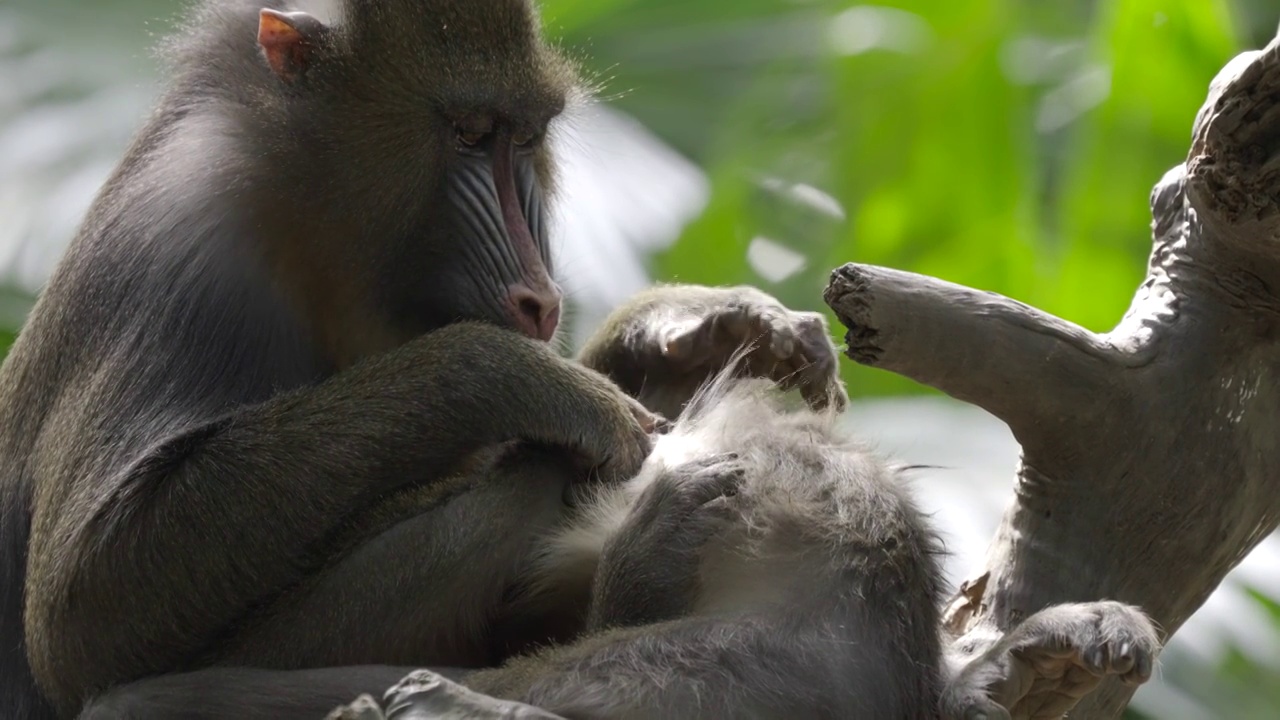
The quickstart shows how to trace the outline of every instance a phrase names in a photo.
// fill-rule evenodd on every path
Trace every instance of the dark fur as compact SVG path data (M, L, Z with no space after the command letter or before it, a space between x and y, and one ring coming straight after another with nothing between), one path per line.
M342 560L317 552L348 518L392 491L438 482L481 447L518 438L576 448L606 473L632 472L648 446L632 405L606 380L508 331L460 320L510 324L506 288L539 272L501 242L475 243L487 230L447 195L466 165L455 147L454 126L464 115L489 117L501 142L516 128L541 129L564 105L574 82L569 67L542 43L525 0L349 0L345 22L318 40L312 62L298 83L285 84L269 70L254 42L260 0L227 0L203 5L169 51L175 73L155 112L99 195L0 371L0 706L19 717L69 716L92 694L123 681L228 659L275 668L310 663L383 662L378 634L363 632L373 616L352 612L347 597L310 601L349 612L337 629L298 622L293 631L329 637L328 654L307 658L296 645L265 643L282 607ZM546 262L542 185L550 184L550 158L542 148L514 159L523 210ZM424 637L403 661L424 662L485 654L483 637L461 648L439 633ZM442 606L428 633L450 626L457 606ZM394 547L370 542L366 550L393 564ZM450 556L442 548L444 569L470 565L476 559ZM539 506L551 520L561 513L558 497ZM551 482L543 499L564 489Z
M310 669L277 671L253 667L224 667L168 674L124 685L93 699L80 716L81 720L317 720L337 706L365 692L378 696L419 666L458 658L460 649L488 664L522 649L518 646L484 647L484 641L509 642L509 589L518 584L534 558L530 549L562 521L561 502L567 481L575 473L562 452L522 446L481 453L464 472L441 483L392 496L346 524L330 542L338 553L351 558L351 568L335 579L352 593L314 602L306 589L279 603L290 617L278 618L267 627L245 631L240 651L263 652L257 646L281 643L314 661L295 665ZM333 657L331 644L342 641L344 617L363 616L370 651L389 662L423 658L420 664L316 667L315 658ZM448 639L439 630L436 648L405 648L423 637L422 625L434 621L457 633ZM369 552L395 556L395 562L362 560ZM537 642L555 638L538 620ZM430 507L448 505L448 519L427 511ZM467 671L436 669L458 679ZM489 618L499 620L495 628L477 627ZM569 619L576 633L581 617ZM324 586L323 574L309 582ZM586 597L569 604L584 608Z

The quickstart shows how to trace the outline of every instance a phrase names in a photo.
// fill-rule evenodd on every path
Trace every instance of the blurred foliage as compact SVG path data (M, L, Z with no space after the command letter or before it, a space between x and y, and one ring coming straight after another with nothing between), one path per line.
M1230 705L1236 717L1247 718L1275 718L1280 711L1280 669L1255 663L1237 650L1231 649L1216 673L1211 677L1190 673L1178 680L1182 686L1192 689L1193 693L1202 696L1220 693L1225 688L1235 701ZM1272 622L1272 634L1280 637L1280 602L1252 589L1249 594L1254 601L1265 608Z
M1119 0L1098 3L1025 0L894 0L869 7L834 1L543 0L547 24L604 84L604 95L706 167L714 183L711 205L674 248L654 261L655 276L704 283L746 282L761 285L794 306L822 309L821 292L830 269L849 260L898 267L1013 296L1095 330L1107 330L1121 317L1144 272L1149 246L1147 197L1157 179L1185 157L1191 125L1212 76L1241 48L1268 40L1276 18L1264 18L1264 4L1219 0ZM849 366L851 392L861 395L925 391L896 375ZM1272 23L1246 35L1244 18ZM785 278L774 271L801 263L803 267ZM778 245L799 254L778 256Z

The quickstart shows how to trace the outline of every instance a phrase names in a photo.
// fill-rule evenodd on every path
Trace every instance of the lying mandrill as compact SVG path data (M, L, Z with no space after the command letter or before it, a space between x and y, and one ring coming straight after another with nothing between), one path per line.
M451 674L471 691L428 672L415 673L389 692L391 720L414 717L541 718L595 719L778 718L998 718L1021 717L1058 718L1108 674L1137 685L1149 679L1160 646L1153 627L1138 609L1110 601L1057 605L1033 614L978 659L944 658L940 608L943 585L939 539L907 492L898 469L873 456L838 428L835 412L788 411L766 380L734 380L725 373L693 400L668 435L663 436L635 479L594 492L573 519L542 542L525 600L543 604L578 593L591 597L584 635L575 642L515 659L498 669ZM366 720L384 716L367 696L329 716Z
M940 607L944 588L939 539L904 488L900 471L882 462L839 430L834 412L787 411L767 381L735 381L723 375L691 404L632 481L597 491L574 521L547 539L530 591L537 595L590 585L591 601L585 638L464 677L467 687L498 697L518 700L569 718L936 718L941 679Z

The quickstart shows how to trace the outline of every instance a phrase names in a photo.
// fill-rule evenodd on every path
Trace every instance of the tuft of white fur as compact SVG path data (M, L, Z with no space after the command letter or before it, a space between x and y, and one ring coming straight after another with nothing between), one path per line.
M590 587L604 545L621 526L633 506L636 492L631 484L627 484L599 489L581 505L574 518L548 537L534 559L534 579L531 589L535 595L554 594L560 589L568 587Z

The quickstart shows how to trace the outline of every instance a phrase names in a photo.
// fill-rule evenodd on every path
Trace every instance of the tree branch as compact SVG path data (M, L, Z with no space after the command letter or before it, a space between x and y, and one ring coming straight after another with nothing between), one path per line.
M1035 427L1059 423L1075 414L1080 396L1122 391L1113 368L1139 365L1150 358L1123 350L1087 330L1000 295L979 291L920 275L874 266L849 264L833 271L824 297L846 328L847 354L860 363L886 369L934 387L954 397L979 405L1012 426Z
M1154 244L1147 278L1117 328L1100 336L1011 300L911 274L856 264L835 270L825 298L849 329L849 356L859 362L895 371L985 408L1005 421L1024 448L1014 498L989 549L986 567L956 594L946 617L961 652L974 657L1033 613L1059 603L1108 599L1139 606L1170 636L1197 610L1230 570L1280 522L1280 349L1280 39L1260 52L1242 54L1219 73L1197 118L1189 160L1164 176L1151 195ZM1077 706L1072 717L1118 718L1134 689L1110 679Z

